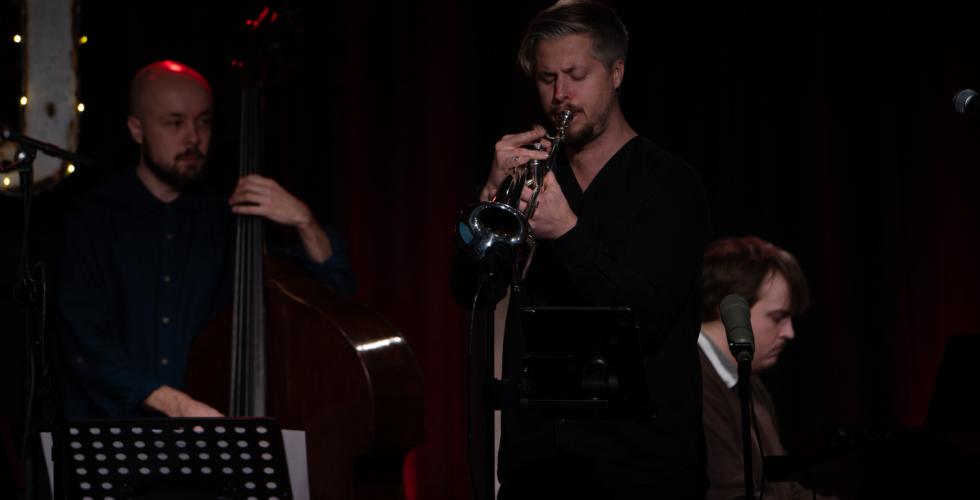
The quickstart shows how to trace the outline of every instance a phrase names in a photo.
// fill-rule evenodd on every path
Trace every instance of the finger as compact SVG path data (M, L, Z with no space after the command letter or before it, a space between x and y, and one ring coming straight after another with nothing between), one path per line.
M496 146L497 150L516 147L533 142L543 137L546 133L545 129L539 125L535 125L531 130L524 132L514 134L506 135L499 140Z
M255 193L259 192L260 188L255 185L251 183L245 182L240 182L236 187L231 196L231 198L241 197L247 193Z
M538 151L521 148L517 148L504 154L507 159L501 163L504 167L512 168L526 164L530 159L545 160L548 158L548 153L544 151Z
M528 202L530 201L533 194L533 190L532 190L526 186L522 188L520 199L524 202Z
M235 205L231 208L233 213L240 215L249 215L262 216L264 217L269 215L269 210L267 207L260 205Z
M246 204L262 204L268 201L271 198L264 193L253 191L240 190L233 194L229 200L229 204L233 205Z
M251 194L252 195L269 195L271 194L269 189L264 187L251 185L244 185L239 187L232 193L232 197L239 197Z
M276 184L274 180L270 178L256 173L251 173L242 178L242 180L247 180L248 182L252 182L265 185Z
M199 417L209 418L212 417L222 417L223 415L218 411L212 407L206 404L200 403L200 407L196 409L196 413L197 413Z
M546 138L543 137L536 143L541 145L542 149L542 151L548 152L551 150L552 146L553 145L551 141Z
M553 171L548 171L545 175L543 179L543 183L542 190L556 189L560 191L560 186L558 183Z
M274 197L264 193L248 192L243 192L232 201L231 205L248 205L271 206L283 205Z
M204 404L205 408L209 412L209 416L218 417L223 417L224 415L216 409L210 405Z
M251 174L247 176L240 178L238 184L238 188L261 189L270 190L279 188L279 185L274 180L260 176L256 174Z

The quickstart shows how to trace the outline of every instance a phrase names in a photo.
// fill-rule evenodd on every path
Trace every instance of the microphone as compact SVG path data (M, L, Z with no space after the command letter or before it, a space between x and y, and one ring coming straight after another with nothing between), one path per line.
M747 300L737 294L730 294L722 300L719 307L721 319L725 327L729 348L732 354L740 364L752 361L754 352L754 337L751 326L750 315L750 310Z
M963 89L956 93L953 99L954 107L957 113L969 116L973 118L980 118L980 99L977 99L978 93L972 89Z
M27 136L21 134L12 128L0 124L0 139L13 142L17 142L51 156L75 163L77 166L88 167L93 167L94 163L92 160L61 148L55 145Z

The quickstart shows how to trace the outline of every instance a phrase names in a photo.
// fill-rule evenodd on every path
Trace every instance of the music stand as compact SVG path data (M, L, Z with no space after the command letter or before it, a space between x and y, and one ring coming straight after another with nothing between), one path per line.
M525 346L524 368L519 386L519 409L539 410L567 415L587 415L609 417L628 417L651 413L648 390L637 337L638 329L631 310L627 308L593 307L530 307L522 310L522 317Z
M939 427L969 428L976 429L980 426L980 403L975 396L980 379L976 369L976 361L980 355L980 335L956 335L948 338L933 388L925 422L928 426Z
M57 446L65 462L66 486L68 498L99 500L132 498L153 499L227 499L283 500L292 498L292 494L281 430L278 422L269 418L201 419L179 418L175 419L94 420L70 421Z

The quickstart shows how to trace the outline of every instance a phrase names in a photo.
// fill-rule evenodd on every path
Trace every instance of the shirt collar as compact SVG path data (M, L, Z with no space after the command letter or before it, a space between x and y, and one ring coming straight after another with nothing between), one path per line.
M738 380L737 369L737 365L730 359L725 354L702 330L699 335L698 344L707 359L728 389L736 386Z
M124 194L139 212L144 214L162 208L169 208L179 212L197 212L205 208L207 195L200 189L189 189L183 192L176 199L169 203L165 203L152 194L139 178L134 167L125 176L125 182L129 185L129 189L125 190Z

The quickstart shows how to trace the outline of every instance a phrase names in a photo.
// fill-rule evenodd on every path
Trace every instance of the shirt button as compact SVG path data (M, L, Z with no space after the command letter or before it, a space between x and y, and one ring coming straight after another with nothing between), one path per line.
M166 316L164 316L161 318L161 322L164 324L169 324L170 322L170 318Z
M164 357L162 359L161 357L160 363L162 366L166 366L170 363L169 362L168 358Z
M162 278L165 283L170 283L171 281L171 276L169 275L164 275L163 278Z

